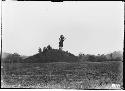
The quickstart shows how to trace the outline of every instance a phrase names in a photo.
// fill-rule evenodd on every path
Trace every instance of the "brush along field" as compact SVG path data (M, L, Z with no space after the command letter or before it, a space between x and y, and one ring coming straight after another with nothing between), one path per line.
M2 83L1 87L4 88L39 88L62 89L121 89L121 88L123 84L123 63L121 62L92 62L74 63L58 62L55 62L51 63L23 63L7 64L3 64L2 71L2 80L1 84Z

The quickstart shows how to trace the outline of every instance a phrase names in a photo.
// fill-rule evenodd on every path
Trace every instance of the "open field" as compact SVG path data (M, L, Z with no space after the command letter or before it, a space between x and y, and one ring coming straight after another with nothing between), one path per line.
M57 88L61 89L59 88L65 89L63 88L74 89L113 89L111 86L113 84L118 84L116 88L113 88L116 89L120 89L120 85L121 87L123 83L123 63L121 62L92 62L74 63L58 62L54 62L52 63L19 63L11 65L7 64L3 64L2 73L3 83L2 87L5 88Z

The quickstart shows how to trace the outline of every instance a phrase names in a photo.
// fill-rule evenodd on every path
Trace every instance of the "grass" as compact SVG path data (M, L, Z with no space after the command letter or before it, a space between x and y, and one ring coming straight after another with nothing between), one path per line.
M123 74L123 63L121 62L93 62L75 63L58 62L55 62L51 63L19 63L12 65L8 65L10 64L3 65L2 73L3 83L4 85L1 86L4 88L27 88L50 88L73 89L112 89L114 88L110 88L113 83L114 84L120 84L120 86L122 86L123 82L122 76ZM119 90L120 88L120 87L118 88ZM107 86L111 86L109 87Z

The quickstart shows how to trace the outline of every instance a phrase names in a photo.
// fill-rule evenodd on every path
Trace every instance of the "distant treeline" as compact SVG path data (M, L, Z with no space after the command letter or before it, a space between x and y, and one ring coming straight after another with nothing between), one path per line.
M38 53L34 55L27 58L27 57L19 55L18 53L10 54L8 54L4 59L3 57L2 62L9 63L22 63L20 62L26 63L24 62L33 63L31 62L35 63L33 62L39 63L54 62L98 62L113 61L123 61L123 57L122 53L121 53L117 51L113 52L114 53L107 54L103 55L105 54L99 55L101 54L96 55L84 54L81 53L77 56L74 55L67 51L60 50L58 49L53 49L49 44L48 46L43 48L44 49L39 48L38 51Z
M93 62L98 62L111 61L123 61L123 56L120 52L114 51L113 53L105 54L106 55L103 54L99 55L101 54L96 55L92 55L88 54L84 55L86 54L79 54L79 56L78 57L80 62L88 62L86 61Z
M2 60L1 61L6 63L18 63L18 62L21 62L23 60L23 57L17 53L10 54L10 53L4 53L4 55L6 55L7 56L2 58ZM7 55L6 54L7 54Z

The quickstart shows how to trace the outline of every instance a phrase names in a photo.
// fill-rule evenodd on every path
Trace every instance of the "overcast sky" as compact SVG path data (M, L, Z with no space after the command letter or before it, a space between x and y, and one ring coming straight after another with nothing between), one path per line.
M98 54L107 53L119 50L123 50L123 33L124 31L123 24L124 14L123 16L124 8L123 3L120 1L112 2L114 1L108 2L94 2L77 2L79 1L69 2L54 3L52 2L20 2L13 1L9 2L3 2L3 11L2 15L3 19L3 51L12 53L16 52L22 55L32 55L37 53L38 51L38 47L42 48L50 44L53 48L58 49L59 36L62 34L67 38L64 42L64 50L67 51L67 50L72 53L76 55L77 55L81 52L85 53L86 54Z

